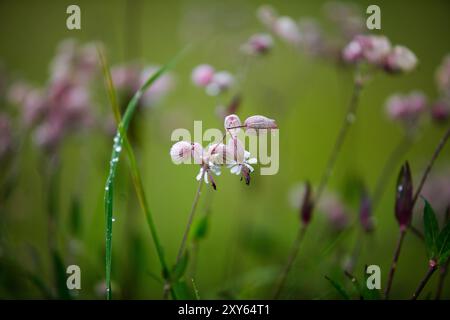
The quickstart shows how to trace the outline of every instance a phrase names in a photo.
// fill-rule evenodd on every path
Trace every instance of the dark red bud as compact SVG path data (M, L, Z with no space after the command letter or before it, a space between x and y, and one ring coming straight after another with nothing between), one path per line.
M373 231L374 227L374 225L372 215L372 204L371 200L369 196L366 192L364 192L361 199L360 206L359 216L361 225L364 230L364 231L369 233Z
M410 168L408 162L405 162L400 171L397 182L396 191L395 214L398 222L401 228L405 228L410 224L412 216L413 200L413 186Z
M309 182L305 182L305 192L303 198L302 204L300 210L300 218L304 225L308 225L310 223L312 216L313 207L312 196L312 192L311 187Z

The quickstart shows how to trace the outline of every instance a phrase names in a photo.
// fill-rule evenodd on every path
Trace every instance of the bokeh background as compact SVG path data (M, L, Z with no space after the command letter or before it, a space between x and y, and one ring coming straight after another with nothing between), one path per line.
M69 31L66 27L66 8L74 1L1 1L0 5L0 61L9 81L23 79L37 86L45 86L49 76L49 65L60 42L71 37L81 43L101 41L111 66L132 61L162 65L189 43L190 50L171 72L177 83L164 99L151 108L140 110L135 123L137 156L149 202L169 264L174 261L197 185L195 178L199 168L192 166L175 166L169 156L171 131L177 128L193 129L193 120L203 120L203 128L222 128L222 120L216 116L216 105L227 103L235 92L241 93L243 101L237 112L243 119L254 114L263 114L276 120L280 129L280 171L274 176L254 176L250 187L227 173L217 178L218 190L204 189L197 213L199 218L209 209L210 215L207 235L199 245L195 282L202 298L269 298L279 269L285 261L299 224L298 213L289 203L289 194L298 183L308 180L317 185L340 126L352 88L352 71L300 53L278 40L269 55L249 61L246 79L232 92L217 99L191 84L190 73L197 64L206 63L237 74L243 67L240 46L252 33L266 31L255 15L261 4L272 4L280 13L295 18L314 17L330 32L335 28L323 14L324 1L140 1L75 1L81 8L82 30ZM104 220L103 197L112 140L111 136L99 129L112 116L100 71L92 85L93 106L100 125L67 136L60 146L58 182L51 195L56 198L57 228L48 229L48 180L44 169L50 160L46 153L33 143L32 134L20 125L20 110L2 99L1 112L9 113L14 120L13 133L16 152L13 161L1 163L3 194L0 205L0 298L46 298L56 291L54 268L48 249L48 232L54 232L62 265L78 264L82 272L82 288L73 298L101 299L104 276ZM339 193L349 208L352 222L357 217L358 201L357 182L363 182L371 191L388 156L402 138L402 127L386 117L384 106L387 97L394 93L421 89L432 102L438 95L435 82L435 70L449 51L450 5L447 1L379 1L382 14L382 34L414 50L420 62L417 70L405 76L376 75L363 91L360 107L329 184L329 190ZM343 276L342 265L358 240L362 246L354 273L362 280L364 264L375 264L381 266L383 286L386 280L398 232L393 210L396 169L376 211L376 231L359 241L359 224L352 224L342 232L334 232L323 213L316 212L282 297L305 299L332 299L341 297L323 276L328 275L352 291L352 284ZM113 298L153 299L162 297L159 265L147 226L133 190L126 161L121 161L116 185L113 244ZM411 234L407 234L391 297L408 298L426 271L427 259L423 243ZM409 159L416 182L445 128L425 119L411 149L401 160ZM449 165L450 149L446 147L433 170L438 176ZM433 293L438 279L437 274L423 292L423 298ZM447 279L444 297L450 298L450 283ZM363 11L372 1L357 1ZM6 176L13 177L13 183L6 186Z

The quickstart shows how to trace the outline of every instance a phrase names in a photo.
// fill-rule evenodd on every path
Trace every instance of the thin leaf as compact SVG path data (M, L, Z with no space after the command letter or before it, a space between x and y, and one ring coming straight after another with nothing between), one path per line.
M194 227L193 233L193 237L194 241L197 241L202 239L205 238L206 235L208 231L208 227L209 223L208 215L204 215L198 220Z
M183 277L183 276L186 271L189 259L189 255L187 250L186 250L182 257L174 267L172 271L172 278L174 282L178 281L179 279Z
M173 287L177 297L182 300L193 300L194 298L192 295L191 291L187 285L185 281L178 281L173 284Z
M449 221L441 231L437 239L437 253L438 263L441 264L445 263L445 262L450 255L450 222Z
M341 296L342 298L346 300L350 300L350 296L349 295L343 287L337 282L327 276L325 276L325 280L326 278L330 283L337 291Z
M428 201L424 199L424 203L425 203L423 216L424 230L425 242L429 258L431 259L435 257L437 249L437 240L439 233L439 228L435 213Z
M200 297L198 289L195 282L193 278L191 279L193 287L196 300L201 300Z
M149 77L141 87L135 94L127 106L124 116L118 125L118 129L114 141L111 157L109 173L106 182L105 189L104 202L105 206L106 228L106 287L107 299L112 299L111 286L111 279L112 235L113 197L113 187L117 168L119 161L123 143L126 138L126 133L133 115L140 99L147 89L163 74L174 66L180 57L179 55L162 67L150 77ZM155 240L155 229L151 216L147 215L147 220L152 228L152 234ZM163 254L161 247L158 242L156 243L160 259ZM163 274L167 274L168 272L167 268L163 268Z

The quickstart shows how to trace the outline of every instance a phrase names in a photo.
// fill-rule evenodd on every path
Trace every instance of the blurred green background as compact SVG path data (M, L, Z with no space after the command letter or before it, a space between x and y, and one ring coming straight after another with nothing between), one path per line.
M174 261L197 185L195 177L199 168L192 166L174 166L169 156L171 131L176 128L193 129L193 120L202 120L204 128L222 128L222 122L215 114L216 100L193 86L190 80L191 70L198 64L209 63L218 68L235 72L240 68L239 46L253 33L265 30L256 17L256 10L261 4L270 3L281 13L296 18L311 16L326 24L322 9L324 1L149 1L76 1L82 12L82 30L70 31L65 28L66 9L73 1L15 1L1 0L0 5L0 59L10 73L42 86L48 77L48 66L59 42L67 38L76 38L81 42L102 41L111 65L135 60L162 65L189 43L192 48L172 72L176 77L176 87L158 107L139 113L139 144L136 148L145 188L169 263ZM288 193L294 185L307 179L317 185L339 128L352 89L352 74L331 64L299 54L280 41L276 41L274 50L268 56L251 61L246 79L241 88L243 103L238 112L242 120L253 114L263 114L276 120L280 129L280 171L274 176L255 175L249 188L233 175L225 174L217 178L218 191L204 189L197 213L200 218L210 202L211 217L207 237L200 244L197 265L196 284L202 298L234 297L239 298L267 298L280 267L285 261L299 224L297 213L288 203ZM362 179L371 191L390 152L402 137L402 128L385 117L384 103L389 94L420 89L432 99L436 97L435 70L449 50L450 3L446 1L378 1L382 14L382 34L412 49L420 60L419 68L411 74L395 77L379 74L364 89L358 114L337 163L329 188L347 196L356 216L357 205L347 187L354 179ZM104 275L104 225L103 194L112 140L97 132L81 132L65 140L61 152L61 170L58 191L58 247L65 265L78 264L82 272L82 288L76 298L103 298L99 291ZM46 158L28 139L21 148L20 155L16 160L19 173L16 187L0 207L0 298L43 298L42 292L20 269L32 272L49 287L54 283L47 247L46 189L39 162ZM126 163L122 160L116 185L113 245L113 282L114 298L161 298L162 286L153 275L159 276L159 265L146 223L133 191ZM354 248L358 226L338 235L330 231L323 216L316 213L283 294L284 298L317 299L340 297L324 278L326 274L353 288L341 271L342 258ZM398 231L393 211L395 173L376 212L376 232L362 242L362 252L355 273L361 280L365 263L381 266L383 286L386 281ZM407 234L391 297L409 298L426 270L427 264L425 248L417 238ZM443 128L426 122L407 157L417 180L443 132ZM110 109L102 78L99 74L95 96L99 113L107 115ZM436 164L435 173L449 165L450 149L446 148ZM436 275L424 292L424 298L436 285ZM79 228L74 228L74 210L79 210ZM446 280L445 297L450 298L450 281ZM373 2L357 1L363 9Z

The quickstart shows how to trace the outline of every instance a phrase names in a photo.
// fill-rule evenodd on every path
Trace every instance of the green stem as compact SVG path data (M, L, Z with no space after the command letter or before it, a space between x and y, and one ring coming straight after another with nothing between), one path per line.
M388 300L393 280L394 275L396 270L399 257L402 246L403 241L406 233L406 228L402 227L400 227L400 234L398 239L396 248L394 254L393 260L391 266L389 275L388 280L385 291L385 299Z

